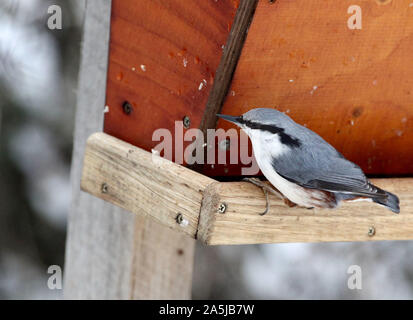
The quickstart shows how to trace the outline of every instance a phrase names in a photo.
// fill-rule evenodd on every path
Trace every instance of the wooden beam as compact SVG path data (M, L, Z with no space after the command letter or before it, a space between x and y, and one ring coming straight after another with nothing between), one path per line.
M189 299L191 294L194 247L194 241L141 214L137 215L131 214L107 202L80 191L80 184L86 139L94 132L102 130L105 99L105 88L107 64L111 1L99 1L89 0L86 7L79 84L71 175L72 193L72 202L69 216L65 266L64 297L70 299Z
M194 238L197 231L200 206L204 189L215 180L189 170L184 167L143 150L106 134L96 133L88 139L85 155L84 166L81 185L82 189L94 195L132 212L138 212L145 215L150 216L159 222L173 229L177 229Z
M234 19L234 22L227 40L219 66L217 70L213 85L206 106L203 118L200 125L200 129L206 137L207 129L216 128L217 119L216 115L221 109L231 83L232 77L242 50L246 35L255 11L258 0L250 0L248 1L241 1Z
M247 1L241 1L237 9L235 17L232 25L231 30L224 48L221 60L216 73L214 80L199 127L202 137L207 137L207 129L215 129L218 120L216 116L220 111L227 95L228 90L231 84L232 77L239 59L241 53L248 29L252 20L258 0L249 0ZM195 163L189 167L193 170L200 172L205 172L207 168L202 164ZM209 167L209 173L214 175L214 171ZM203 139L199 139L198 143L203 144ZM206 161L206 153L205 158Z
M231 84L232 77L239 59L241 53L248 29L252 20L258 0L249 0L247 1L241 1L237 9L233 24L224 49L221 60L216 73L212 88L210 92L199 128L201 137L207 137L207 129L215 129L218 119L216 114L220 112L229 88ZM196 163L190 166L191 169L200 172L206 172L207 168L202 164ZM209 173L213 175L215 171L209 167ZM198 143L203 144L205 139L199 139Z
M271 208L265 216L258 215L265 209L265 198L262 190L247 182L219 182L189 169L159 157L103 133L98 133L91 136L86 149L82 182L82 189L94 195L135 213L152 217L154 221L211 245L293 242L347 241L393 240L413 239L413 179L372 179L373 183L398 195L401 202L401 214L395 214L377 204L357 202L344 204L338 210L290 208L274 196L270 196ZM179 212L184 220L175 220Z
M265 208L265 199L261 190L250 183L242 182L216 183L209 186L205 193L201 211L198 238L209 245L296 242L358 241L383 240L402 240L413 239L413 179L409 178L402 179L372 179L373 183L398 195L401 202L401 214L396 214L376 204L359 202L347 203L335 210L317 209L289 208L283 202L274 196L270 196L271 210L264 216L259 215ZM225 204L227 208L224 214L216 213L220 204Z

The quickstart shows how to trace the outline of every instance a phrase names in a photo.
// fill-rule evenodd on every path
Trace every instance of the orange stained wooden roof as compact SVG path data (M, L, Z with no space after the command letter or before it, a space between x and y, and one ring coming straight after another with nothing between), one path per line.
M271 3L267 0L260 0L251 25L221 114L239 115L255 107L275 108L286 113L296 121L315 131L352 161L358 164L369 174L409 175L413 173L413 53L413 8L410 0L385 1L373 0L361 0L357 2L362 11L362 30L349 30L347 23L351 2L330 0L293 1L279 0ZM173 132L174 122L189 116L191 128L198 128L204 115L206 104L237 7L238 1L225 0L213 1L148 1L113 0L108 79L107 84L107 104L110 110L105 115L105 132L150 151L158 142L151 141L154 130L165 127ZM240 175L241 165L206 165L203 172L208 175ZM218 128L231 129L231 124L219 120ZM123 105L126 100L132 106L130 114L125 113Z
M279 0L272 4L267 1L259 1L222 113L233 115L239 115L255 107L275 108L286 113L297 122L315 131L352 161L358 164L369 174L413 174L413 8L410 0L384 1L364 0L356 1L362 11L362 30L350 30L346 23L351 14L347 13L348 7L354 3L347 1L321 0L303 1L287 1ZM234 126L221 120L217 126L226 129ZM233 167L229 171L238 169Z
M143 1L123 0L112 0L112 8L109 63L107 82L107 92L106 103L109 109L105 115L104 132L150 151L158 142L152 140L152 133L159 128L165 128L174 132L175 121L182 121L186 115L189 119L191 128L198 128L200 124L208 97L233 20L239 1L235 0L203 1L181 1L177 0L165 1L147 0ZM125 101L129 102L129 112L125 113L123 107Z

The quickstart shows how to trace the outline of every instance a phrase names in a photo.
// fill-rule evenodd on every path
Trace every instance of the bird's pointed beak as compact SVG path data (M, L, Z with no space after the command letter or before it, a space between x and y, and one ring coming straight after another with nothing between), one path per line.
M236 124L240 124L240 117L234 116L224 115L220 114L216 114L216 116L225 120Z

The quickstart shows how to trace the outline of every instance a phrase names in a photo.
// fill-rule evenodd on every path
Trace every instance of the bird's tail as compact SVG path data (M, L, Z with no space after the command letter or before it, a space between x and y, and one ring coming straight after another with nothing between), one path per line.
M382 191L386 194L386 197L384 198L373 198L372 200L376 203L377 203L386 207L392 211L396 213L399 213L400 211L399 204L399 200L397 196L387 191L380 189L376 187L378 189Z

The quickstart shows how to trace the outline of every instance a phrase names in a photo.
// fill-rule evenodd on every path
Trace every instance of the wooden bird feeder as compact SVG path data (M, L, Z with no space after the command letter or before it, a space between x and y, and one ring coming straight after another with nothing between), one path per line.
M271 199L271 210L264 218L258 214L265 206L265 198L261 190L244 182L219 182L209 177L224 175L240 175L240 165L215 165L202 167L199 173L161 159L154 160L147 151L156 145L151 136L158 127L173 130L174 122L186 118L190 127L214 128L216 112L239 115L256 106L277 108L317 132L351 160L361 165L365 172L376 174L411 174L413 170L413 119L412 42L407 41L407 35L413 35L413 8L409 7L409 1L392 1L386 6L377 1L359 1L364 11L364 29L350 31L347 25L347 2L331 3L319 0L304 3L287 1L259 1L242 51L242 40L254 10L255 1L225 1L189 2L182 6L176 3L167 5L151 1L114 1L112 7L109 65L106 100L109 112L105 114L105 134L96 134L89 139L85 157L82 186L84 190L137 214L145 214L174 229L210 244L233 244L312 241L350 241L404 239L413 238L412 179L379 179L376 184L398 195L401 202L401 214L395 215L374 204L348 204L335 211L288 208L277 199ZM146 13L156 10L163 19ZM231 125L219 122L219 126L228 130ZM177 215L184 218L184 223L177 223ZM237 67L231 81L231 75L237 61Z
M359 0L355 1L317 0L308 1L268 0L143 1L117 0L98 2L88 0L86 19L72 178L75 193L69 229L66 290L71 297L170 298L189 297L194 246L191 237L212 245L323 241L359 241L413 239L413 177L413 123L413 8L410 0ZM232 128L231 124L216 120L215 113L239 115L255 107L276 108L319 134L368 174L382 177L371 181L379 186L398 195L400 199L400 214L395 214L377 205L366 203L349 203L336 210L311 210L288 207L272 195L270 211L264 216L258 215L266 207L263 191L247 182L240 182L242 165L207 165L188 168L150 153L158 142L152 139L153 132L160 127L174 132L175 121L184 121L184 129ZM114 285L103 287L96 280L94 288L80 286L103 277ZM91 110L100 110L105 106L103 133L99 131L101 122ZM106 202L78 193L81 161L84 156L80 188ZM119 214L108 202L137 215ZM353 13L363 18L355 28L351 21Z
M271 198L271 210L265 217L258 214L265 206L265 198L261 190L245 182L218 182L213 176L240 176L241 165L206 165L194 171L160 158L155 159L149 152L156 144L151 138L155 129L166 128L173 132L175 122L184 119L185 128L216 128L216 112L239 115L256 106L274 108L286 112L296 121L316 131L346 156L371 174L410 175L413 171L413 79L412 42L407 40L413 35L413 9L408 1L387 1L359 0L364 25L361 30L349 29L347 22L349 3L318 0L309 2L273 1L238 1L232 0L161 3L154 1L116 1L112 2L112 9L104 132L92 136L87 143L82 180L83 190L137 214L144 214L169 227L210 244L236 244L317 241L348 241L413 239L413 218L412 179L385 178L375 181L377 185L398 195L401 202L401 213L396 215L374 204L348 204L335 211L289 208L275 198ZM218 127L229 129L232 125L219 121Z

